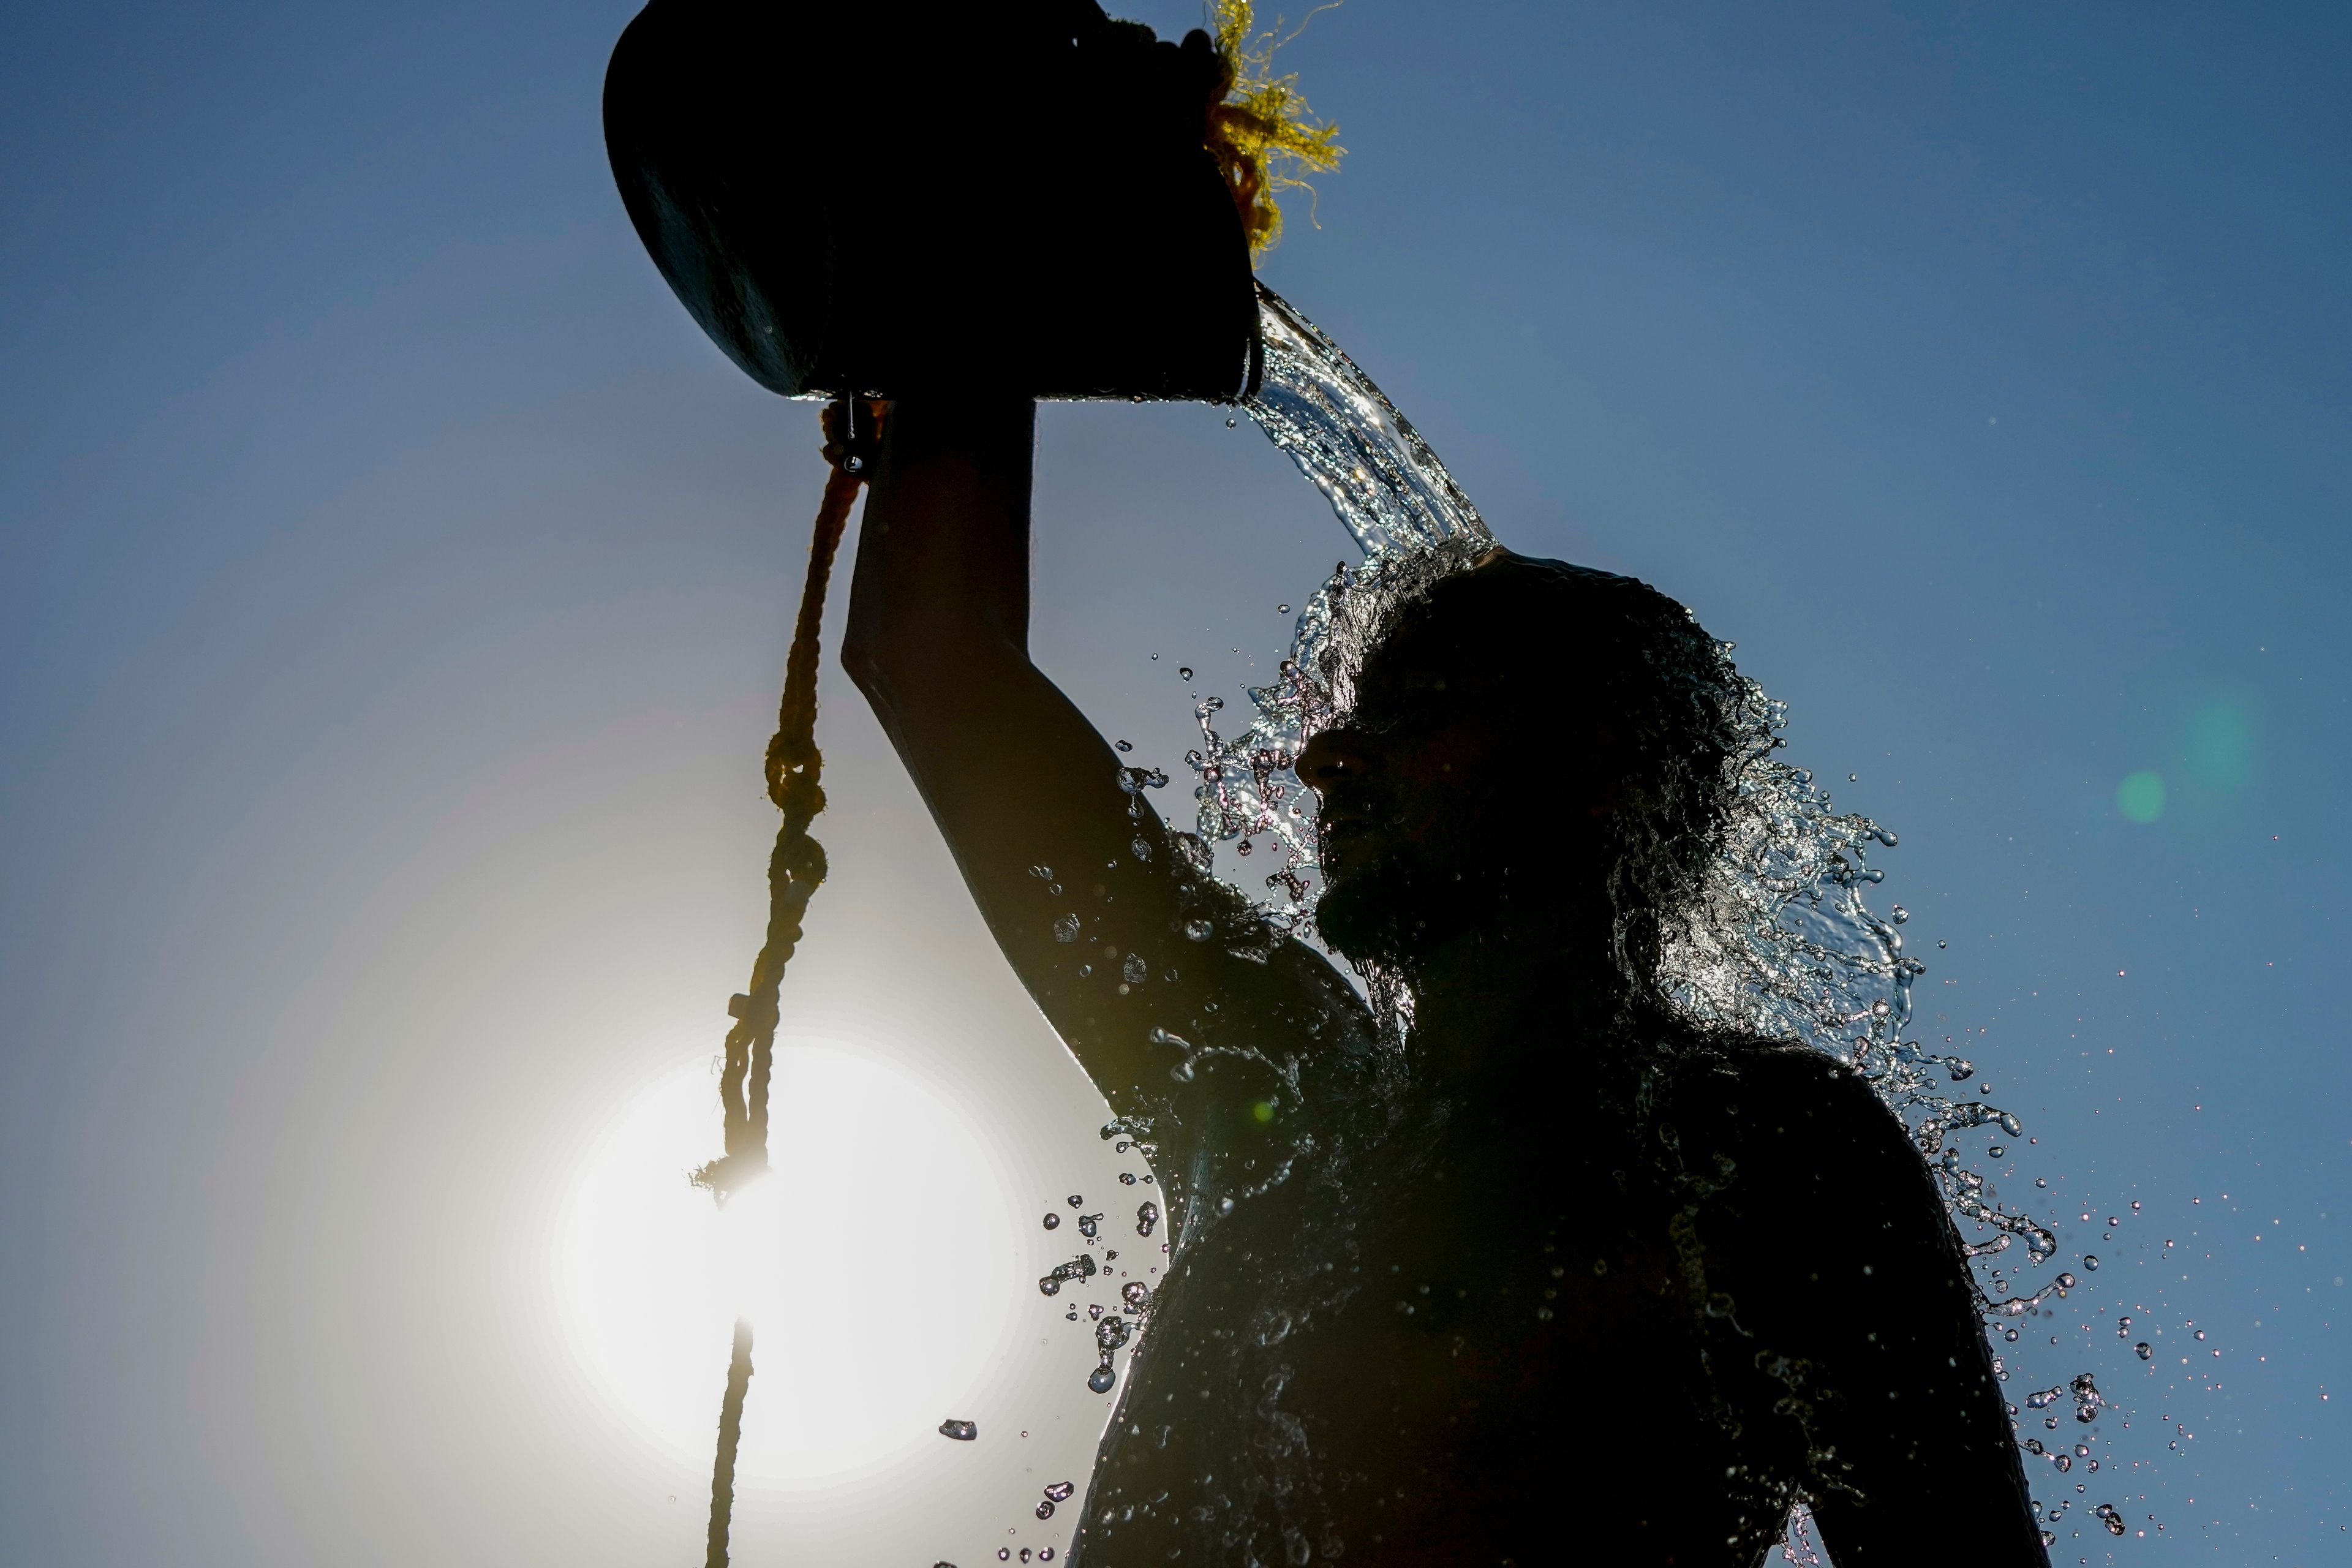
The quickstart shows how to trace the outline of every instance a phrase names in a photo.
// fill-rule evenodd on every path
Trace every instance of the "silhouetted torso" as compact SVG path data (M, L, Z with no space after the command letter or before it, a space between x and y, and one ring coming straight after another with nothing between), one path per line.
M1813 1152L1843 1157L1836 1183L1895 1182L1937 1224L1925 1173L1897 1165L1854 1163L1851 1116L1893 1121L1840 1068L1813 1054L1759 1046L1710 1050L1663 1077L1666 1101L1637 1124L1504 1078L1433 1090L1380 1081L1371 1058L1337 1055L1302 1074L1304 1102L1263 1123L1253 1110L1283 1087L1256 1061L1210 1063L1157 1121L1160 1159L1190 1215L1110 1434L1073 1560L1087 1568L1171 1561L1269 1563L1337 1558L1406 1563L1538 1563L1597 1552L1596 1561L1753 1564L1781 1528L1735 1471L1771 1468L1795 1431L1771 1406L1794 1396L1844 1398L1722 1362L1724 1343L1767 1351L1775 1315L1759 1298L1800 1293L1789 1268L1809 1250L1805 1208L1822 1187L1777 1169L1766 1192L1737 1180L1759 1139L1780 1143L1801 1170ZM1979 1342L1972 1365L1951 1378L1952 1420L1998 1427ZM1718 1188L1703 1197L1662 1179L1651 1140L1664 1124ZM1727 1321L1708 1345L1690 1293L1699 1284L1735 1317L1744 1298L1762 1310L1747 1333ZM1680 1215L1705 1279L1696 1282L1675 1237Z

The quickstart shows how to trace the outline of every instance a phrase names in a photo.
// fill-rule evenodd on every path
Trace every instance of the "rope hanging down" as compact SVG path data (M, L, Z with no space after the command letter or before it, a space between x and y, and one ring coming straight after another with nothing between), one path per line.
M768 1109L781 982L803 932L802 916L828 868L824 851L807 830L826 802L821 784L822 756L814 738L821 624L830 571L852 507L871 467L879 405L844 399L824 410L825 458L832 468L814 529L802 600L788 658L777 730L767 749L765 770L769 797L783 815L769 864L770 903L766 932L746 992L731 997L720 1089L724 1113L724 1152L693 1173L694 1184L710 1189L720 1204L768 1171ZM752 1331L748 1321L736 1323L715 1459L706 1568L727 1568L735 1465L751 1365Z

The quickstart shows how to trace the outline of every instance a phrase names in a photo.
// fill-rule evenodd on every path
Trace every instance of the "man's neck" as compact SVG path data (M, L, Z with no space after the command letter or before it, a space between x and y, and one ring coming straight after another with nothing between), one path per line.
M1412 1058L1415 1076L1433 1084L1456 1082L1524 1065L1571 1072L1582 1065L1589 1047L1622 1012L1624 983L1612 953L1610 922L1605 912L1554 910L1537 919L1519 914L1486 921L1448 939L1402 972L1413 1001Z

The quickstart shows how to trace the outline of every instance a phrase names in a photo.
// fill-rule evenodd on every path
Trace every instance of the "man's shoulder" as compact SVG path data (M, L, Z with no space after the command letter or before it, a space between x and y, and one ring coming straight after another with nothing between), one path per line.
M1899 1155L1906 1165L1917 1163L1902 1121L1855 1070L1811 1046L1724 1034L1675 1055L1654 1102L1656 1115L1676 1125L1684 1141L1703 1142L1750 1168L1763 1167L1786 1179L1803 1172L1851 1180Z
M1670 1054L1660 1075L1662 1097L1687 1113L1717 1113L1749 1122L1765 1114L1805 1117L1850 1116L1869 1108L1885 1115L1884 1104L1853 1069L1817 1048L1792 1042L1773 1040L1722 1031L1696 1037Z

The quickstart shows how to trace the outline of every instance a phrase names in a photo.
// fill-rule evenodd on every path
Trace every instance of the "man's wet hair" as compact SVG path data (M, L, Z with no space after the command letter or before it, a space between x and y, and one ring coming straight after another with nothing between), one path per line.
M1750 739L1740 721L1742 683L1724 645L1707 634L1688 608L1633 577L1496 550L1474 567L1438 577L1390 606L1370 637L1372 664L1391 636L1437 622L1449 636L1467 639L1525 720L1524 743L1538 749L1530 760L1543 776L1594 765L1589 738L1604 730L1620 804L1611 814L1608 892L1613 914L1614 955L1633 1005L1663 1004L1660 960L1679 928L1698 913L1708 872L1723 844L1736 776Z

